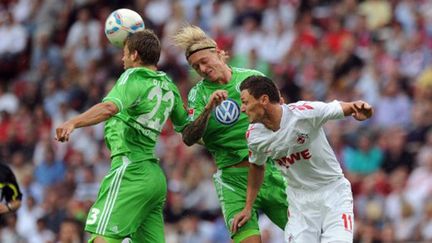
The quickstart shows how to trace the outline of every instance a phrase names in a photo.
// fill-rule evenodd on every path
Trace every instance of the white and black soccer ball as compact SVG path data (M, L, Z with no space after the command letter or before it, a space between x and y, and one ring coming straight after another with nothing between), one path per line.
M141 16L136 12L129 9L123 8L114 11L110 14L106 20L105 25L105 33L110 43L117 47L124 47L124 42L129 34L145 29L145 25L143 20Z

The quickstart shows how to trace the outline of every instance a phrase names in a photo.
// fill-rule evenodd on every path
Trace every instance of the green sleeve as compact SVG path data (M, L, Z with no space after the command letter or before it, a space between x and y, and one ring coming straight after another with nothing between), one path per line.
M139 84L134 77L133 73L126 71L121 76L117 81L115 85L112 89L103 100L103 102L107 101L111 101L118 107L119 111L121 111L128 108L134 104L142 94L142 88Z
M175 131L179 132L183 131L184 127L187 125L188 121L188 114L180 94L177 88L175 88L174 93L174 104L173 109L171 113L170 118L173 124Z
M190 91L188 95L188 121L191 122L195 120L201 113L203 111L206 104L204 100L199 96L201 92L198 92L198 85L193 87Z

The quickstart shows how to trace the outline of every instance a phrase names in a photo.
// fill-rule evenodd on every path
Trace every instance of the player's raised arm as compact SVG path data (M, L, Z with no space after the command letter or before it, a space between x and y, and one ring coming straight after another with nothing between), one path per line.
M211 96L209 100L201 114L191 123L187 126L185 128L182 133L184 143L189 146L193 145L193 144L198 142L203 136L207 126L210 116L212 110L224 100L229 96L225 90L216 90Z

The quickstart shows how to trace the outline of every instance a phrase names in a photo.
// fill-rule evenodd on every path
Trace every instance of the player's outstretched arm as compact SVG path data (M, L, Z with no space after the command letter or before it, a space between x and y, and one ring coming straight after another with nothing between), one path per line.
M255 201L260 188L263 182L265 171L265 165L250 164L249 168L248 179L247 196L245 206L243 210L235 216L231 226L231 230L234 234L241 227L251 218L251 214L253 207Z
M345 116L353 116L356 120L361 121L368 119L372 116L374 111L372 106L366 102L359 100L360 101L348 102L340 102L341 105Z
M203 136L207 126L210 116L212 109L218 105L224 100L227 99L227 92L224 90L216 90L211 96L209 101L205 107L203 111L192 123L185 127L182 133L183 137L183 140L186 145L190 146L198 142Z
M108 101L109 102L104 102L97 104L93 106L88 110L81 114L63 123L63 124L56 128L56 136L55 138L57 141L64 142L68 141L71 134L75 128L90 126L104 121L115 115L119 110L117 106L113 103Z

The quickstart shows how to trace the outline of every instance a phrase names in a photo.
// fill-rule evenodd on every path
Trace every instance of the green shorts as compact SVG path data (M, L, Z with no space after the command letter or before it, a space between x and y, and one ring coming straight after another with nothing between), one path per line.
M122 239L129 236L133 242L143 242L160 243L165 242L164 235L163 209L166 199L167 187L166 178L158 163L146 161L132 162L125 156L121 157L120 156L113 159L111 168L109 172L102 181L98 196L87 217L85 230L96 235L100 235L116 239Z
M274 223L283 230L288 220L288 202L285 189L287 185L285 178L281 175L280 171L271 164L267 164L266 168L265 177L259 193L255 202L251 219L234 234L231 233L231 237L237 242L242 240L250 236L260 234L258 222L258 211L265 213L270 219ZM230 232L232 222L235 215L244 209L245 204L247 188L248 175L249 167L242 167L240 168L227 168L219 170L213 177L214 182L221 206L227 228Z

